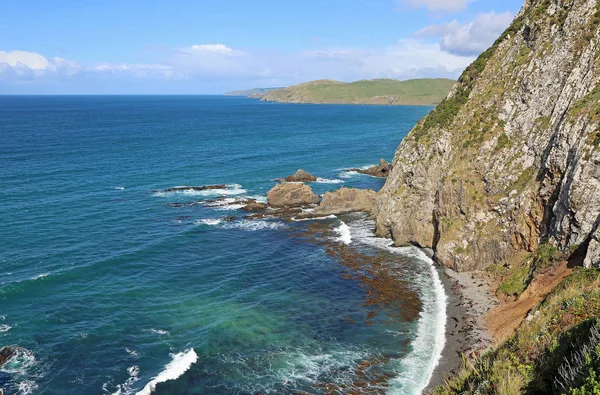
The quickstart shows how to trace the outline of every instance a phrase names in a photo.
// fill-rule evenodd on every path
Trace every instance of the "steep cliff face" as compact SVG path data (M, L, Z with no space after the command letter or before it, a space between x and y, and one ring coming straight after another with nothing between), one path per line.
M434 249L438 259L446 265L460 271L475 270L520 259L546 241L565 251L575 251L588 266L600 261L600 88L600 2L596 0L527 0L513 23L501 37L465 71L445 101L415 127L398 148L393 164L393 170L378 197L377 231L380 235L393 237L397 245L416 244Z

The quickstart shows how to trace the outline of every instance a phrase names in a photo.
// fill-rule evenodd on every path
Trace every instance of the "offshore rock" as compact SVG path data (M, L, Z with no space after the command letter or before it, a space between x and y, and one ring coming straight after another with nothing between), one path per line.
M295 207L299 207L311 205L319 203L319 198L308 185L297 183L281 183L272 188L267 195L267 202L269 206L274 208Z
M376 177L384 178L388 176L391 170L391 166L386 160L382 158L379 163L379 165L373 166L367 169L360 169L356 168L354 169L350 169L350 171L354 171L363 174L370 175Z
M595 0L526 0L522 9L506 32L464 72L444 102L417 124L399 146L387 182L378 196L377 234L391 236L397 245L417 244L434 250L437 259L445 265L460 271L483 269L493 264L503 264L522 259L546 240L564 252L576 250L586 266L597 265L600 260L599 224L600 220L600 64L600 3Z
M294 174L283 179L284 181L289 182L313 182L317 181L317 177L316 177L301 169L299 169Z
M377 193L372 190L365 190L346 188L341 188L333 192L326 192L319 206L314 210L314 214L319 216L328 215L336 215L357 212L364 212L373 213L376 207L376 201Z

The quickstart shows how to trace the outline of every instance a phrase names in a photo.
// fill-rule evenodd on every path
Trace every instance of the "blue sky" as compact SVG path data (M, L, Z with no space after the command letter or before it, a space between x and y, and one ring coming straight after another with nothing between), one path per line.
M326 78L347 81L376 78L458 77L461 71L504 30L521 7L522 0L299 0L206 0L202 1L128 0L52 0L5 0L0 5L0 94L37 94L151 93L186 94L219 93L229 90L257 87L284 86L314 79Z

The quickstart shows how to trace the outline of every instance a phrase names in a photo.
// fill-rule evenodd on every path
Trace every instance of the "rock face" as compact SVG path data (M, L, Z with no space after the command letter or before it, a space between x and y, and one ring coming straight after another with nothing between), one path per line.
M267 197L268 206L275 208L292 207L299 207L319 203L319 199L309 186L301 183L283 183L277 185L268 192Z
M292 175L285 178L284 180L288 182L313 182L317 181L317 177L314 176L301 169L299 169Z
M371 175L371 176L384 178L388 176L391 170L391 166L386 160L382 158L379 163L379 165L373 166L367 169L350 169L350 171L354 171L363 174Z
M563 251L576 251L586 265L597 264L600 259L600 95L600 3L595 0L526 0L522 9L505 33L465 71L446 99L414 128L397 150L390 176L378 197L377 234L393 237L397 245L416 244L434 249L437 259L446 265L460 271L469 271L522 258L543 242L552 243Z
M335 215L356 212L367 212L372 213L376 207L376 201L377 193L372 190L364 190L345 188L341 188L333 192L326 192L319 206L315 209L314 213L318 215Z

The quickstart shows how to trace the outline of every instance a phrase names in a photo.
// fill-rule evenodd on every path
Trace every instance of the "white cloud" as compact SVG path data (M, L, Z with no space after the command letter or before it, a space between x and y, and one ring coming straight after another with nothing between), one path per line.
M489 47L511 23L514 17L513 13L507 12L499 14L493 12L485 14L481 14L474 20L466 24L462 24L455 20L448 23L427 26L427 27L415 33L415 37L420 38L426 38L437 37L441 38L440 45L442 50L455 54L470 56L479 54Z
M429 43L414 38L401 40L390 46L380 49L346 48L324 48L320 50L288 52L269 50L241 50L221 44L201 44L159 52L156 62L146 64L122 63L107 63L83 64L61 58L48 59L37 53L20 51L9 58L6 52L0 52L0 80L14 84L20 80L37 80L49 82L54 78L57 86L68 81L100 81L109 88L111 81L120 86L137 81L147 90L152 86L183 86L185 90L204 92L202 86L225 87L229 89L248 86L284 86L310 80L326 78L347 81L377 78L457 77L464 68L473 61L473 57L444 51L440 43ZM143 81L155 81L150 84Z
M402 0L402 3L412 8L425 8L433 12L441 12L452 13L461 11L465 9L473 0Z

